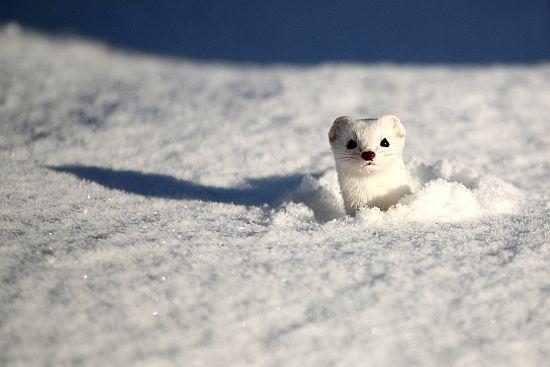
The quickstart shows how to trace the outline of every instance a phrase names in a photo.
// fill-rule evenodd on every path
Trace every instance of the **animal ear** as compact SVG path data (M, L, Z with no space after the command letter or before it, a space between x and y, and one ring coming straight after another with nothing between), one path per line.
M384 115L381 119L382 123L392 124L390 125L393 127L394 133L396 137L401 138L405 137L406 133L406 131L403 125L397 116L393 115Z
M328 135L330 143L334 143L338 137L343 128L350 122L354 119L348 116L341 116L336 119L333 124L330 130Z

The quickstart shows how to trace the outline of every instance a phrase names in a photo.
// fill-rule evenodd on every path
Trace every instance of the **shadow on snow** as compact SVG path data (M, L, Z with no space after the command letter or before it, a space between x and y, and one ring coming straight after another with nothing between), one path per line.
M234 188L227 188L203 185L166 175L146 173L137 171L121 170L90 166L72 165L63 166L50 166L46 168L56 171L73 174L79 178L98 183L105 187L143 196L171 199L190 199L224 203L231 203L240 205L259 206L265 204L273 205L282 195L297 188L302 179L303 175L271 176L258 179L248 179L242 187Z
M335 2L282 0L278 1L154 0L129 1L125 0L55 0L19 0L0 2L0 23L15 22L40 31L57 34L72 34L101 41L117 47L142 52L201 60L264 63L313 63L333 61L440 63L471 63L536 62L550 59L550 9L548 0L520 1L516 0L468 1L440 0L408 1L404 0L346 0Z

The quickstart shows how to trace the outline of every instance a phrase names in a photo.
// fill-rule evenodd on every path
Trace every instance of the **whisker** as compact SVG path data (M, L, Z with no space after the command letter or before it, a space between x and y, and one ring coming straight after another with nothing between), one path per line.
M335 155L335 157L358 157L358 155Z
M336 159L340 160L357 160L356 158L346 157L343 157L339 158Z
M389 154L385 155L379 155L379 157L389 157L398 156L409 157L412 155L408 154Z

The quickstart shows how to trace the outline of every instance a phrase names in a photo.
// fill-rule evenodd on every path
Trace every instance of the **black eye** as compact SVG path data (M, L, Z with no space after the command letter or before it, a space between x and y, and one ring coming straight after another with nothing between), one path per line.
M355 149L357 147L357 143L353 140L349 140L346 147L348 148L346 149Z
M385 147L389 147L390 145L386 138L383 138L380 143L380 146Z

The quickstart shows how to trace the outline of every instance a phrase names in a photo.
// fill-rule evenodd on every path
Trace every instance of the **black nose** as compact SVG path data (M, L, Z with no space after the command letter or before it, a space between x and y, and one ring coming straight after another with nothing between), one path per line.
M368 161L372 161L374 159L375 155L376 154L372 151L364 151L366 152L362 152L361 156L364 160Z

